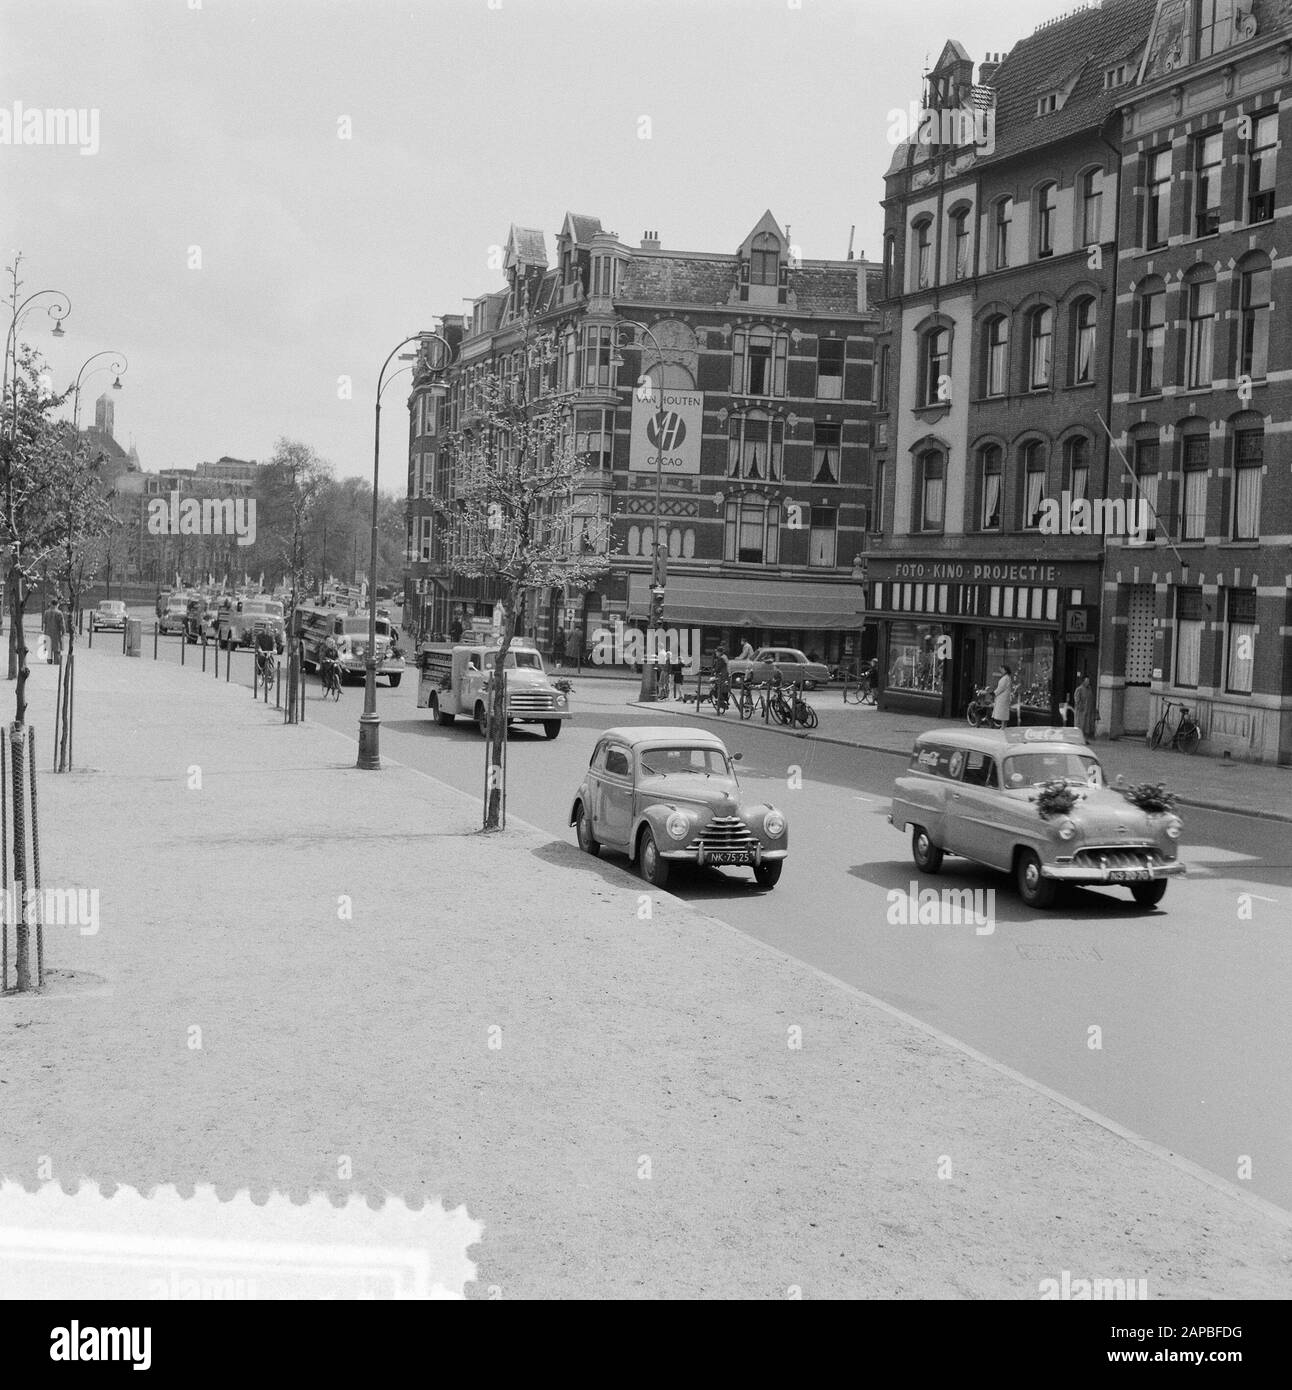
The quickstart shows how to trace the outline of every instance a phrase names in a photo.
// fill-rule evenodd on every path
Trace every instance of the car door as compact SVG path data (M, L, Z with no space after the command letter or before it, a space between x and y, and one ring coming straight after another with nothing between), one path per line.
M633 762L631 750L625 744L615 741L607 744L602 766L596 770L596 785L593 796L595 836L604 843L623 848L627 847L632 818Z
M950 787L949 848L966 857L993 867L1008 868L1011 855L1011 841L1003 819L1008 809L1007 800L1001 793L998 764L991 755L975 750L963 750L958 780Z

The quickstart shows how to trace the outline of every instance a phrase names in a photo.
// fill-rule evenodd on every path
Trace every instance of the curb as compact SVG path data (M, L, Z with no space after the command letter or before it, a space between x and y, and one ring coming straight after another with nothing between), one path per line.
M1178 793L1176 798L1179 805L1216 812L1292 825L1292 814L1259 808L1241 807L1230 803L1208 800ZM802 740L886 754L906 759L910 756L909 751L803 731L789 731L774 725L767 725L769 730L780 732ZM697 710L694 717L721 725L728 723L721 716L703 713ZM659 702L630 701L630 707L649 710L656 708ZM692 717L688 709L687 716Z

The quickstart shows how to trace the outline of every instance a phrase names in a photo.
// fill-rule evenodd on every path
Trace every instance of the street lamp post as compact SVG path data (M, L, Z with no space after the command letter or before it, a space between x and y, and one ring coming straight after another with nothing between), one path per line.
M381 395L385 385L385 373L391 362L402 349L412 343L420 343L424 349L432 338L441 343L447 354L451 352L450 344L441 335L425 331L405 338L389 354L380 370L375 399L375 431L369 571L369 608L368 641L365 665L365 691L364 708L360 720L358 757L356 766L362 770L380 770L380 719L376 709L376 648L378 527Z
M658 699L656 664L645 658L658 655L658 631L662 623L663 602L665 591L664 552L661 548L662 445L656 452L651 579L650 591L651 599L648 627L647 652L643 653L642 672L639 700ZM660 371L660 414L663 415L664 393L664 354L654 334L643 322L622 319L616 328L633 328L646 337L654 348ZM643 370L638 383L638 391L645 389L646 374ZM655 634L654 651L651 650L650 632ZM622 357L616 356L616 364L622 363ZM653 401L653 387L650 394Z
M128 361L124 354L111 350L105 350L93 355L84 362L78 372L74 383L73 422L74 432L79 431L79 398L82 379L91 363L100 357L109 356L115 358L107 369L113 373L116 378L111 389L118 391L122 389L120 378L128 369Z

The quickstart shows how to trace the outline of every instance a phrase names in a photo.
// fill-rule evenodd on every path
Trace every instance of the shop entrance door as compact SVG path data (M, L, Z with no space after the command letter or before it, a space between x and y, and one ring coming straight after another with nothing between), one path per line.
M950 714L963 717L981 681L980 665L981 655L980 631L976 628L963 630L961 658L957 686L957 704Z

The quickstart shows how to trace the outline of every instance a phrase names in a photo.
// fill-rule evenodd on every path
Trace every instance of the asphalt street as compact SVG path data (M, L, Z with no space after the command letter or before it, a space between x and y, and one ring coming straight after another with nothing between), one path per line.
M1292 962L1287 920L1292 894L1292 838L1286 825L1225 813L1189 810L1183 852L1190 876L1172 883L1160 908L1141 912L1124 890L1075 890L1045 915L1024 908L1005 877L950 858L937 880L918 879L905 838L885 822L898 760L890 754L822 744L731 720L728 748L744 753L740 779L748 794L777 803L789 817L791 854L778 888L761 892L745 870L676 873L669 889L753 936L921 1020L1030 1078L1283 1208L1292 1208L1292 1018L1281 992ZM569 805L600 731L617 724L686 723L685 718L627 707L633 687L623 685L624 708L581 705L575 678L574 719L555 742L521 729L509 741L508 811L570 844ZM416 673L411 667L399 689L378 688L383 754L471 793L483 784L483 743L469 723L443 729L416 707ZM897 922L890 893L905 896L929 885L995 892L992 929ZM307 717L356 736L363 689L347 685L339 703L323 702L311 677ZM632 874L629 863L608 857L601 872ZM178 639L161 639L162 658L178 662ZM234 679L249 680L250 656L235 657ZM1114 749L1103 755L1110 774L1117 773Z

